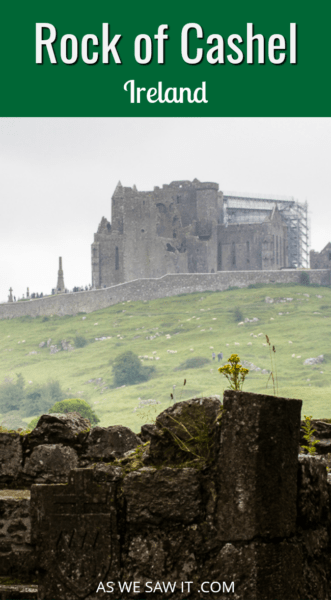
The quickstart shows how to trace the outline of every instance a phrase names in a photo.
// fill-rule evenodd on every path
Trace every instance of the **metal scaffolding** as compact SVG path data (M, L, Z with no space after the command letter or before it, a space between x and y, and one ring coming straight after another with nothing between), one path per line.
M244 223L260 223L270 216L275 205L280 212L284 222L287 226L288 234L288 256L289 266L293 268L309 268L309 233L308 210L307 202L300 203L292 197L264 196L244 194L238 194L234 192L224 193L223 200L223 224Z

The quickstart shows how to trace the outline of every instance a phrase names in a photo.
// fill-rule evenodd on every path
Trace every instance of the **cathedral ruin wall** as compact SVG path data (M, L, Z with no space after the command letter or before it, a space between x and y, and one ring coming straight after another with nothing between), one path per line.
M27 301L0 304L0 319L8 319L26 316L34 317L55 315L72 315L82 312L88 313L111 306L123 301L145 301L197 292L214 291L224 291L230 287L235 287L243 288L253 284L293 284L300 283L301 270L288 269L272 271L234 271L211 273L201 273L167 274L160 278L146 279L139 279L109 287L104 289L56 295ZM311 284L327 286L331 284L330 270L308 270Z

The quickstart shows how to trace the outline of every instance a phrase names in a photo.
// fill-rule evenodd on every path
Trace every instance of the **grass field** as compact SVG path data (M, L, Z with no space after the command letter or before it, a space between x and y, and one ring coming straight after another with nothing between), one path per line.
M171 403L170 394L174 392L176 400L202 395L222 394L227 382L218 372L218 361L212 361L212 352L223 352L223 365L232 352L262 369L270 370L270 356L265 337L266 333L276 349L275 359L278 377L279 395L299 398L304 401L303 412L318 417L331 417L331 288L275 285L249 289L235 289L222 292L204 292L145 302L125 302L91 314L62 317L23 318L0 321L0 382L21 372L28 385L58 380L69 395L82 398L89 402L101 420L100 426L123 424L137 431L143 423L150 421ZM112 363L117 355L130 349L139 356L145 356L144 364L155 365L155 373L147 383L113 389ZM88 338L88 344L71 352L61 351L52 355L47 347L39 348L39 343L51 338L53 344L60 346L63 339L72 343L76 335ZM251 370L243 388L248 391L265 392L268 375ZM200 368L183 370L174 369L191 357L207 357L211 362ZM303 360L324 354L324 363L313 366L303 366ZM161 403L155 407L135 410L141 400L154 399ZM246 318L259 320L239 325L235 319L241 316ZM266 297L274 298L274 303L265 302ZM273 394L272 385L269 381L268 393ZM111 338L100 341L94 339L102 337ZM100 378L99 382L87 382ZM188 384L182 386L185 377ZM29 422L32 416L24 420Z

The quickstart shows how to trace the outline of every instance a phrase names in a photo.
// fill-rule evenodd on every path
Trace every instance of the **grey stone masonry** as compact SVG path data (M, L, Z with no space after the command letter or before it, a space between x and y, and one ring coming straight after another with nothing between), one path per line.
M0 304L0 319L9 319L28 315L33 317L57 315L74 315L80 312L88 313L108 307L127 300L138 301L155 299L198 292L211 291L223 291L235 286L241 288L254 284L293 283L300 284L300 274L304 271L293 269L283 269L285 270L247 271L225 271L214 273L183 273L177 274L171 273L159 278L139 279L98 290L92 290L81 292L56 295L22 302ZM331 285L330 269L308 271L311 284L326 286Z
M8 575L13 579L18 579L23 582L27 583L36 578L36 556L31 541L30 498L30 491L26 490L0 490L0 578Z
M213 273L217 271L258 270L280 269L289 266L288 255L288 226L276 201L265 214L262 222L256 222L256 214L251 222L233 223L225 222L223 195L216 182L203 182L196 179L192 181L174 181L149 191L138 191L136 187L123 187L119 181L112 197L112 223L103 217L94 238L91 255L93 287L101 288L131 280L135 277L159 277L168 273Z
M64 277L62 266L62 257L59 257L59 265L58 276L57 280L56 293L61 293L65 292Z
M320 253L313 250L310 251L310 263L311 269L323 269L331 267L331 242L329 242Z
M41 572L39 580L38 597L45 600L56 599L74 600L94 596L98 583L106 577L111 566L113 574L118 569L119 557L115 504L115 486L111 480L99 486L94 480L93 470L74 470L70 476L68 485L49 486L45 485L33 486L31 493L31 502L33 529L32 541L36 544L38 561Z
M94 461L71 470L68 478L60 483L52 465L46 465L42 480L54 483L32 485L30 509L28 490L0 490L0 578L20 576L22 586L16 595L8 584L0 587L0 600L36 598L36 590L22 585L33 581L38 571L38 600L97 600L108 598L119 600L228 600L232 597L236 600L331 600L331 475L327 472L323 456L299 455L300 413L301 401L238 391L225 391L223 406L216 397L194 399L176 403L157 417L156 424L143 427L139 437L126 428L117 426L84 431L85 423L74 414L49 416L41 420L33 439L22 435L23 466L32 465L31 478L40 481L40 473L33 470L33 455L49 451L58 452L60 446ZM3 447L14 466L21 460L15 435L12 449L4 437ZM316 422L318 431L328 436L328 422ZM8 484L12 469L1 475ZM19 593L28 589L26 597Z
M278 397L227 390L224 394L224 415L222 419L222 429L219 464L220 476L220 488L218 504L218 535L222 541L250 540L257 536L272 538L284 538L294 533L296 524L297 472L297 460L300 432L300 414L302 401Z
M0 600L37 600L38 596L38 586L34 585L0 585Z

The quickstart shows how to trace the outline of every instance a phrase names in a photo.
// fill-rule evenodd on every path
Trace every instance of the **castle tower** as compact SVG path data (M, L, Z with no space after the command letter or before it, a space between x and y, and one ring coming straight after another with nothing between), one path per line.
M59 266L57 284L56 289L56 293L61 293L65 292L64 278L63 274L62 263L62 257L59 257Z

